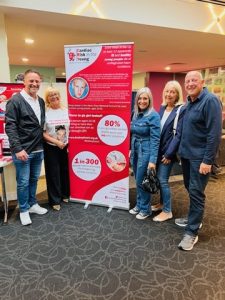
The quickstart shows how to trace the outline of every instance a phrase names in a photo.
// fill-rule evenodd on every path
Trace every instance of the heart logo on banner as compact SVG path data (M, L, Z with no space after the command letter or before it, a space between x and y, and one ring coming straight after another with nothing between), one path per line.
M0 94L1 94L6 91L7 87L0 87Z

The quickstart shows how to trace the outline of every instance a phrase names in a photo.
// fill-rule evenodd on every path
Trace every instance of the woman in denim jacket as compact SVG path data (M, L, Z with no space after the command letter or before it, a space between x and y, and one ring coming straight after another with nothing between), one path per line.
M172 167L174 163L177 159L176 154L179 146L181 135L183 118L185 110L185 107L183 106L179 108L183 103L182 89L178 81L170 81L166 83L163 92L163 100L162 105L159 112L161 121L161 132L160 143L157 166L157 173L160 183L160 203L152 206L152 211L163 210L160 214L153 218L153 222L154 221L162 222L172 218L171 197L170 187L168 182ZM174 128L174 121L179 110L178 120L176 130Z
M143 189L142 184L143 179L147 172L147 169L155 169L157 160L160 138L160 118L157 112L153 108L153 99L151 91L148 87L144 87L139 90L136 95L134 107L134 112L131 123L131 164L133 167L136 183L137 189L136 206L128 212L136 216L136 218L141 220L145 219L151 215L151 208L150 203L151 199L151 195Z

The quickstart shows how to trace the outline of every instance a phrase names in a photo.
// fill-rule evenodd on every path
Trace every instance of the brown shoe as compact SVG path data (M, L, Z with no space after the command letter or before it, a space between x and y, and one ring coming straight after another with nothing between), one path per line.
M153 221L160 222L161 222L171 219L173 216L171 212L167 213L168 212L164 212L162 211L161 213L153 218Z
M59 211L61 209L60 205L54 205L52 206L53 210Z
M151 210L154 212L162 210L163 206L161 203L159 203L151 206Z

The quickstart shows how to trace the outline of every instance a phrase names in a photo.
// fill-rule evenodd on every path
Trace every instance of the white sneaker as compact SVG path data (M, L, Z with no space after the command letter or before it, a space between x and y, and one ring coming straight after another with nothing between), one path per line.
M49 211L48 210L44 208L39 206L39 204L34 204L31 208L30 206L29 212L31 213L35 213L41 215L45 214Z
M149 217L151 215L141 212L140 212L136 215L136 219L143 220Z
M188 251L192 250L194 246L198 241L198 236L192 236L186 233L181 241L178 246L178 248L184 250L184 251Z
M134 215L138 214L140 210L135 206L134 208L129 210L129 213L133 215Z
M30 225L32 222L30 218L29 212L27 211L25 212L21 212L20 215L20 220L22 225L27 226L25 225Z

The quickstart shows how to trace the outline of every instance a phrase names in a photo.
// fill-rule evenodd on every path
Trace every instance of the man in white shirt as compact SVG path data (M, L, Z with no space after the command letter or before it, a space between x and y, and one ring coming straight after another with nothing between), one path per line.
M8 102L6 106L6 111L5 118L6 124L5 129L9 139L10 148L12 153L12 157L16 168L17 192L17 196L20 210L20 218L22 225L27 225L31 224L30 213L43 214L47 213L47 209L40 207L37 201L36 196L37 184L40 174L43 157L43 129L45 118L45 105L44 100L37 95L41 81L41 77L38 71L29 69L24 74L24 88L21 92L14 95Z

